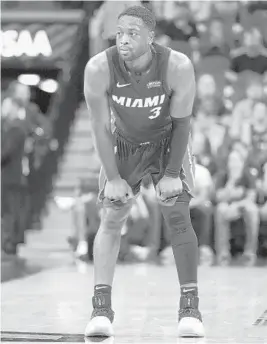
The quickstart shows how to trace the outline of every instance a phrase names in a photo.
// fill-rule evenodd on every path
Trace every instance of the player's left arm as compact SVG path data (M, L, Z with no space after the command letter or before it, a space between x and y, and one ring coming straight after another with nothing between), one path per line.
M169 58L169 62L167 74L167 82L172 91L172 95L170 107L170 114L172 118L172 134L170 146L170 152L168 164L165 173L166 176L174 178L178 177L180 175L180 171L182 167L184 156L187 148L191 127L191 117L194 101L196 88L194 68L189 58L183 54L175 51L172 51Z

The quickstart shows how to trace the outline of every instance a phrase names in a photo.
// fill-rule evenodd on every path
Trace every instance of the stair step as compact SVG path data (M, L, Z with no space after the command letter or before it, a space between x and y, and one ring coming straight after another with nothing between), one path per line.
M66 147L81 146L86 146L90 147L93 146L93 141L92 137L88 136L84 136L78 135L76 136L72 136L71 138L66 145Z
M87 156L90 157L95 154L94 148L88 149L88 147L71 147L72 148L67 148L65 151L66 156L78 155L79 154L83 156Z

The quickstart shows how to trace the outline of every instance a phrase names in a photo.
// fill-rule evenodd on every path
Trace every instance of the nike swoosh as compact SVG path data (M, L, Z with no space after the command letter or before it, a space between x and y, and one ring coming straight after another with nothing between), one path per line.
M194 288L190 289L183 289L183 293L184 292L194 291L196 289Z
M118 81L117 86L118 88L125 87L131 85L131 83L125 84L120 84Z

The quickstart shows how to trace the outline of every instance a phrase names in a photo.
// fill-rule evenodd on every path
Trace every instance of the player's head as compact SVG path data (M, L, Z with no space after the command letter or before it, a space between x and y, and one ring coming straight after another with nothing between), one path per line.
M156 22L155 18L153 14L150 10L145 7L141 6L133 6L128 8L121 13L118 18L117 29L117 35L116 40L119 53L123 60L127 61L131 61L141 56L148 51L150 45L153 41Z

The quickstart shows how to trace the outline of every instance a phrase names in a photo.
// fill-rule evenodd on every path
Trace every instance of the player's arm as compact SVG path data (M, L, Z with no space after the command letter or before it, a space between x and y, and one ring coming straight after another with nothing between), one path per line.
M92 124L92 130L94 143L103 167L107 178L109 181L119 177L119 174L116 162L112 139L111 124L111 117L109 105L108 103L107 92L109 85L109 70L107 58L105 52L103 52L90 59L86 66L84 77L84 93Z
M191 126L191 117L195 95L195 88L196 90L194 69L190 59L183 54L182 54L172 50L170 57L167 75L167 82L172 91L172 95L170 107L170 114L172 118L172 124L173 124L169 159L165 174L167 176L175 178L179 176L182 166L185 153L187 148Z

